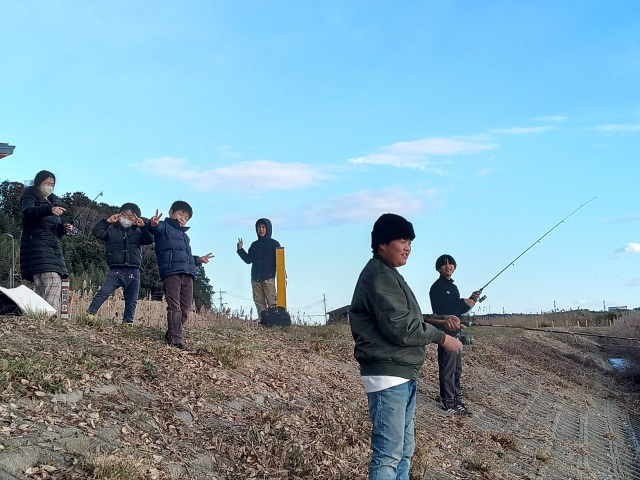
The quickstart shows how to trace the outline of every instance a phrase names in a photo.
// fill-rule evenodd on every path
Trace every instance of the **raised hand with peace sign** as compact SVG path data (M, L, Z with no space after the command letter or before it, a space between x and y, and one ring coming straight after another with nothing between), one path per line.
M163 214L161 213L157 213L159 212L157 208L156 210L156 214L153 216L151 218L149 222L152 227L157 227Z

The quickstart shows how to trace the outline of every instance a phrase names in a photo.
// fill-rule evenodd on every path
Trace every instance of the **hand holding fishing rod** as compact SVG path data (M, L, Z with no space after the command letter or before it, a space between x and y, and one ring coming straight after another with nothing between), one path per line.
M595 196L579 207L561 220L554 226L532 244L513 260L481 288L473 294L478 293L478 297L482 293L484 289L503 273L507 269L515 264L515 262L519 259L537 244L541 242L541 240L558 227L562 223L593 200L598 197ZM485 294L484 296L478 298L477 301L479 303L483 302L487 298Z
M99 197L103 195L103 194L102 190L93 200L83 207L83 208L71 221L68 225L71 227L67 229L68 234L72 235L76 235L78 232L78 228L74 225L75 223L78 219L86 210L89 206L96 202L96 201Z

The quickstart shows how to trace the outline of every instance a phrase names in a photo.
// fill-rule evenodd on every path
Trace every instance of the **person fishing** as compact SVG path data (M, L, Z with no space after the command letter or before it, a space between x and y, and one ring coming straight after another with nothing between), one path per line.
M36 174L32 186L27 188L20 201L20 206L22 214L23 228L20 251L20 265L22 279L34 282L36 293L51 305L54 309L58 310L60 300L61 280L69 276L64 259L60 241L61 237L72 232L73 226L67 223L63 224L60 217L67 210L61 206L59 198L53 193L56 181L55 175L51 172L43 170Z
M455 259L451 255L445 254L436 259L435 267L441 276L433 284L430 289L429 294L433 313L437 315L454 315L459 318L473 307L481 293L475 290L469 298L461 298L459 291L452 278L457 266ZM462 371L462 355L456 352L452 353L438 345L439 386L442 408L449 415L459 414L464 415L472 415L471 411L467 408L462 399L461 383ZM424 321L433 325L437 328L454 337L459 338L461 334L461 329L466 328L464 324L459 324L456 330L449 330L443 321L424 316Z

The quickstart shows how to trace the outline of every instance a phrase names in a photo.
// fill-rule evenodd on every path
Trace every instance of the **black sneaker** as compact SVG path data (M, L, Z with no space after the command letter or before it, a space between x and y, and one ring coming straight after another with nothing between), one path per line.
M123 325L132 326L134 321L132 320L134 319L124 319L123 321Z
M441 408L442 408L447 416L452 416L458 413L458 412L457 408L443 404Z
M463 402L458 402L455 407L455 410L456 408L458 414L463 415L472 416L473 414L472 413L466 406Z
M178 343L176 344L171 344L171 346L179 349L184 349L184 347L182 343Z

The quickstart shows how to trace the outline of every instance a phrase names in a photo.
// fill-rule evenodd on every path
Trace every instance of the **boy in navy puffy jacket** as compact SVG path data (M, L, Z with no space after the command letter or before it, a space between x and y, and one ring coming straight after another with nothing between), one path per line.
M161 221L162 214L156 210L156 215L151 218L147 227L154 234L156 252L161 280L162 280L167 304L167 318L168 328L165 337L168 344L177 348L183 349L182 329L187 320L193 297L193 284L196 273L196 264L206 264L214 256L210 253L201 257L191 254L190 240L186 232L190 228L185 226L194 213L191 206L186 202L180 200L173 203L169 211L169 217Z

